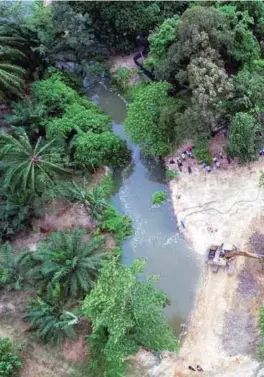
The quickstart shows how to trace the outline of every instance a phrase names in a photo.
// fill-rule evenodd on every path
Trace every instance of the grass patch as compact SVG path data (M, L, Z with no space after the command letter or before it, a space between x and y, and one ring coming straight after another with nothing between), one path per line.
M172 180L178 177L179 176L179 172L177 171L166 169L166 172L165 172L167 180Z
M166 201L167 197L167 193L163 191L159 191L155 192L152 196L152 204L155 205L159 205Z

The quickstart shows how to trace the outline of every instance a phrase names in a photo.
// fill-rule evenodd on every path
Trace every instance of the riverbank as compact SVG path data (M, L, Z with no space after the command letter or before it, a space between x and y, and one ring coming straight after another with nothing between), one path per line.
M220 269L217 274L212 273L210 268L205 267L203 282L197 300L195 309L191 318L187 334L179 355L179 359L175 363L175 376L196 375L187 369L189 365L201 365L205 372L198 375L214 377L223 376L255 377L259 368L258 364L250 354L255 352L254 342L257 337L258 306L262 303L257 301L263 290L263 279L258 261L237 257L236 266L233 276L229 276L224 269ZM264 167L264 159L245 167L233 167L226 170L215 170L208 174L198 165L192 169L192 175L183 171L178 179L171 182L170 186L173 206L179 222L183 220L186 228L182 230L185 237L192 245L195 251L205 257L207 248L212 244L232 243L242 250L248 250L248 242L250 235L258 229L262 234L264 229L264 219L261 212L264 207L264 192L259 187L259 180L260 172ZM251 287L256 286L257 291Z

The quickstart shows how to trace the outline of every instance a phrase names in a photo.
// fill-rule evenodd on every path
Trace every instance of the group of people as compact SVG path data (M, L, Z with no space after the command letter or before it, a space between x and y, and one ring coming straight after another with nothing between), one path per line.
M183 163L187 161L187 159L194 159L194 157L193 150L194 146L186 146L184 150L181 153L181 157L178 157L177 160L176 160L179 171L182 172L183 167ZM190 165L188 162L187 169L189 174L193 173ZM172 158L169 162L170 164L174 164L175 162Z
M190 164L189 160L195 158L193 151L194 146L187 146L181 153L180 157L178 157L176 161L179 171L181 172L183 171L183 167L185 162L187 163L187 170L190 175L192 172L191 164ZM224 157L223 152L218 152L220 153L215 154L213 158L213 162L214 166L218 169L220 169L221 165L221 160L224 160L225 157L229 165L231 162L231 160L229 156ZM203 161L202 163L202 167L209 173L210 173L212 169L211 165L206 163ZM175 162L173 158L171 158L169 162L171 164L175 164ZM262 154L264 157L264 149L263 147L261 156Z
M203 370L199 364L198 366L197 364L196 369L191 366L188 367L189 370L196 372L196 371L201 372L203 372Z
M220 169L221 165L221 163L220 161L224 159L224 156L222 152L217 153L219 154L214 155L213 160L213 162L217 169ZM203 162L202 164L203 168L209 172L211 172L211 166ZM229 165L231 162L231 161L230 157L226 156L226 159Z

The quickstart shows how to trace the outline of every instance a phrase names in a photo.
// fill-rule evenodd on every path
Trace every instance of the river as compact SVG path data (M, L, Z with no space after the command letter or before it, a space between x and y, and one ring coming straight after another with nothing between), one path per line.
M132 152L132 161L129 167L115 172L114 176L117 188L112 200L113 204L124 214L130 216L133 220L133 235L123 242L122 249L123 262L129 265L137 258L146 258L146 273L161 275L157 287L166 292L171 303L165 310L166 315L176 334L180 334L182 329L181 324L185 324L193 307L196 290L201 269L201 262L198 256L187 244L177 229L175 218L170 200L156 208L152 208L152 195L155 191L164 190L168 192L168 186L165 179L165 171L163 163L144 156L137 145L132 143L122 124L125 118L127 107L126 101L116 92L103 84L98 84L87 90L88 97L95 102L109 114L113 121L113 131L126 141Z

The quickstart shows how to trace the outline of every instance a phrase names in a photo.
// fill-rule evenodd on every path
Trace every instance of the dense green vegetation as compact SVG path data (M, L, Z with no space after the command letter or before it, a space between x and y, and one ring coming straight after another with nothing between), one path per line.
M30 297L24 318L35 337L46 343L60 344L67 338L75 337L81 329L91 348L90 372L96 377L120 377L125 375L127 357L141 347L151 350L178 350L178 343L164 317L163 310L169 299L155 288L155 278L143 275L144 263L138 260L130 267L121 264L121 242L132 234L132 219L119 213L109 202L114 186L110 173L97 180L97 172L124 166L129 162L130 153L125 142L112 132L111 119L98 106L87 99L81 82L84 75L91 81L109 70L104 63L112 53L133 53L137 46L150 48L144 63L146 69L151 70L155 80L143 80L131 88L132 74L127 68L118 69L111 77L112 83L128 94L130 98L125 126L133 141L139 145L144 153L155 157L166 156L187 140L195 144L194 157L208 164L212 162L209 147L210 138L225 127L227 132L226 153L241 163L252 161L257 158L259 146L263 148L264 63L263 56L264 6L263 1L247 2L169 2L163 1L111 2L54 2L45 8L41 0L30 4L0 2L1 25L0 30L0 101L4 111L3 128L0 134L0 232L1 238L0 261L0 292L27 290ZM54 207L61 205L75 207L82 212L87 224L83 230L79 228L62 231L53 231L38 244L35 251L13 248L12 242L21 232L25 234L35 228L40 231L40 219ZM13 345L7 340L0 340L0 377L14 377L21 364ZM166 198L166 192L158 192L153 195L153 203L161 204ZM177 173L167 170L167 179L175 179ZM261 333L263 319L261 311Z
M83 309L85 315L92 319L93 328L93 332L90 338L92 346L93 363L92 367L96 375L102 375L104 372L106 377L113 377L124 374L125 370L125 358L129 355L136 352L140 346L150 349L161 350L166 349L172 351L177 350L178 344L164 317L163 308L166 304L168 299L165 294L157 291L154 286L154 279L150 277L145 281L139 281L137 276L144 271L144 261L138 260L130 267L124 265L120 265L118 260L114 259L104 264L99 278L91 294L87 296L84 302ZM100 352L103 348L105 352Z
M163 155L187 138L191 138L198 142L201 138L206 139L224 127L230 129L227 152L242 163L256 158L258 146L263 142L259 134L263 128L263 120L261 115L262 99L263 63L261 57L261 38L263 27L263 18L264 6L262 1L251 3L239 3L217 2L213 4L209 2L192 4L185 12L163 21L149 36L150 50L145 66L153 69L157 82L148 85L141 89L132 99L126 122L128 131L134 141L140 144L147 153L154 155ZM252 121L247 123L252 132L251 138L244 144L243 138L234 136L238 129L238 124L242 119L239 113L252 117ZM157 90L153 99L154 87L160 88L161 80L171 84L171 89L164 87L162 104L162 90ZM209 163L210 159L203 147L199 158ZM246 125L241 125L246 133ZM148 104L149 97L152 107ZM170 107L170 100L174 102Z
M18 371L22 364L20 360L20 358L18 354L19 350L19 346L18 346L14 344L9 340L5 338L0 338L0 376L3 377L14 377L18 376Z
M165 200L166 202L167 196L166 192L162 191L155 191L157 192L153 193L152 198L152 204L157 205L159 205L162 204Z

